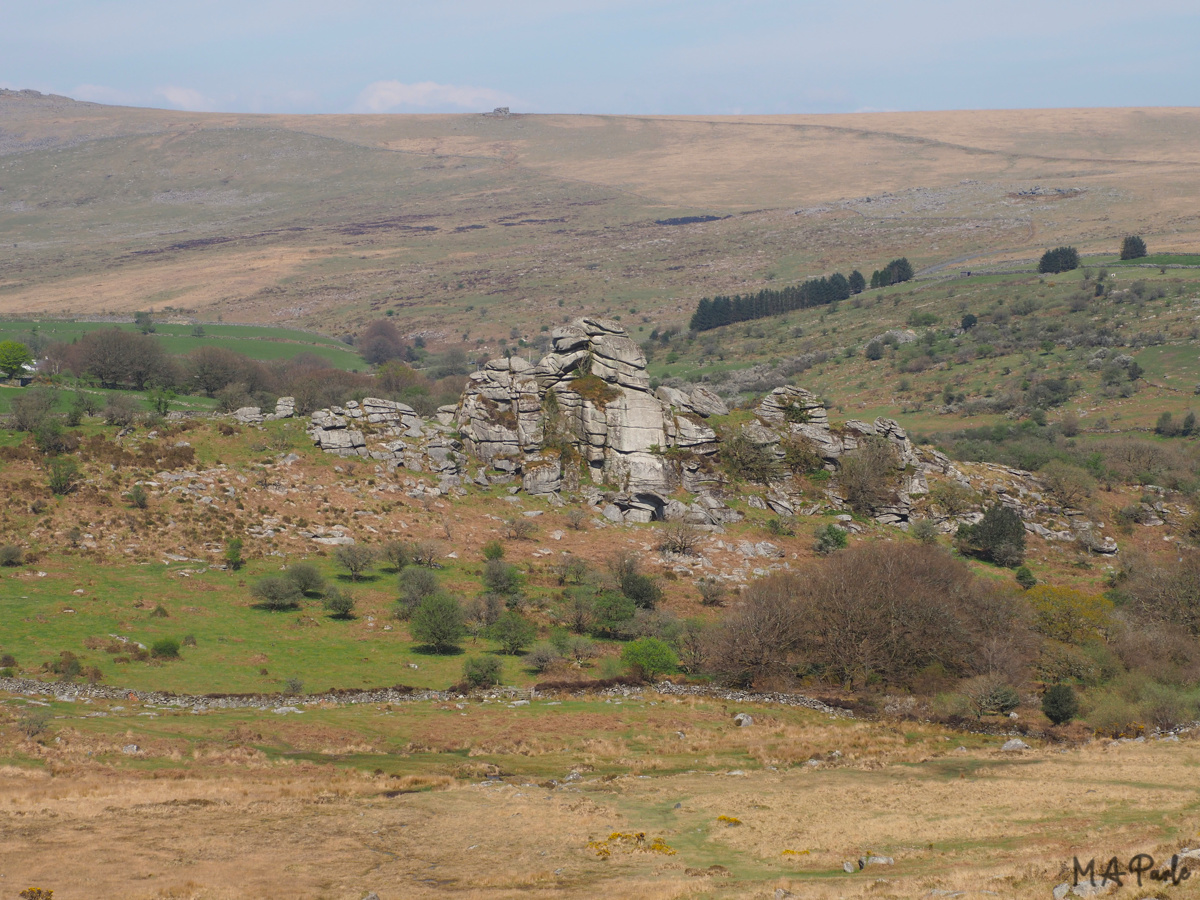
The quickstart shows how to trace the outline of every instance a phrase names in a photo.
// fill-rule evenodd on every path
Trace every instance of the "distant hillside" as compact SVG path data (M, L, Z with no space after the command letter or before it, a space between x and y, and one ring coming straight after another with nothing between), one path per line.
M773 117L439 116L258 116L111 107L22 91L0 92L0 242L13 245L0 264L0 310L23 315L179 309L197 317L354 331L388 309L406 332L439 344L490 344L580 311L642 317L656 325L684 325L700 296L732 295L857 267L868 272L902 254L921 270L952 270L1004 259L1035 260L1046 247L1076 243L1084 253L1111 248L1127 231L1143 234L1156 252L1200 247L1200 219L1195 212L1200 151L1200 112L1193 110L1072 110Z

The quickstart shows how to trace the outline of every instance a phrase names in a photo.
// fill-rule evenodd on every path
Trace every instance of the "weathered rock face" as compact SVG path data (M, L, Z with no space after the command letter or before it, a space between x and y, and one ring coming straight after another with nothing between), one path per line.
M911 494L927 493L928 489L923 473L915 470L919 463L916 449L901 426L893 420L880 418L871 423L850 419L837 429L831 428L823 402L809 391L791 386L783 386L772 391L754 410L758 421L743 426L743 434L755 442L772 448L782 458L780 445L785 439L802 440L835 472L842 458L859 450L864 440L881 437L890 444L896 454L898 485L894 500L873 510L874 517L883 524L897 525L907 521L911 511ZM785 491L776 486L766 504L781 515L791 504Z
M628 496L625 513L659 517L664 501L647 499L668 492L679 479L660 451L677 446L703 456L716 452L717 435L702 422L702 417L727 411L721 400L708 390L651 392L643 352L615 320L583 318L552 332L553 349L535 365L517 357L491 361L472 376L455 416L468 450L500 471L520 473L527 490L537 493L554 493L565 473L563 465L547 466L548 457L577 456L596 482L616 487Z
M361 404L352 400L344 406L318 410L312 414L307 432L321 450L343 456L355 456L387 463L417 473L425 473L437 476L442 494L460 487L460 478L467 461L462 444L452 436L452 428L440 422L432 423L420 418L412 408L402 403L376 398L365 398Z

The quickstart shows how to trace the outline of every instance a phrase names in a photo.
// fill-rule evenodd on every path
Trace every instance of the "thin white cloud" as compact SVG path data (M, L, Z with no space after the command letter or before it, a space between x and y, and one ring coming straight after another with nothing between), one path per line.
M216 107L215 102L204 95L200 91L190 88L175 86L166 86L156 90L155 95L161 97L173 106L179 109L189 111L213 111Z
M447 85L429 81L409 84L397 81L377 81L367 86L360 94L353 107L356 112L380 113L401 111L474 110L483 111L497 106L511 105L513 98L509 95L493 89L469 86Z

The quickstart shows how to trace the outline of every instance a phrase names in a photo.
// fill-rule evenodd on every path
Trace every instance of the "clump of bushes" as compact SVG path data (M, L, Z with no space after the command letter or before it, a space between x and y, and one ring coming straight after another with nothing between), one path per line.
M179 658L180 654L180 641L171 637L166 637L154 642L151 646L151 656L155 659L166 660Z
M498 658L491 656L479 656L466 659L463 666L463 681L472 688L483 688L494 687L500 683L502 667L501 662Z

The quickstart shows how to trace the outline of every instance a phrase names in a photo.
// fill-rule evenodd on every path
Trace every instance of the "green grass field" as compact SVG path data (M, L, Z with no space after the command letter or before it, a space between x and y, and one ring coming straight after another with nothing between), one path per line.
M103 671L105 684L188 693L278 692L288 678L300 678L308 692L408 684L413 687L443 689L460 680L464 659L475 654L498 654L498 645L484 638L463 640L461 652L434 655L413 642L406 624L392 617L397 578L390 570L377 569L373 576L354 584L338 574L331 561L313 557L330 581L356 597L356 617L347 621L330 618L317 599L306 599L299 610L269 611L258 608L249 588L258 578L279 572L280 560L271 558L252 563L238 573L209 568L205 561L163 561L100 567L75 557L57 555L31 568L0 570L0 604L7 624L0 639L0 653L11 653L24 670L31 670L68 650ZM114 663L119 655L84 647L84 639L120 635L150 647L157 639L195 637L195 646L184 646L179 661ZM531 684L539 677L517 657L500 655L504 684ZM450 591L456 572L440 573ZM169 613L165 618L154 613L159 605Z
M1200 266L1200 254L1181 254L1161 253L1130 260L1113 260L1109 264L1122 266L1155 265L1163 266L1167 265Z
M154 334L168 353L184 355L206 346L219 346L261 361L287 359L303 354L316 355L334 367L347 370L366 369L367 365L355 351L334 338L297 330L252 325L204 324L205 337L192 336L192 325L156 324ZM92 331L114 327L129 331L138 330L131 324L114 325L109 323L51 320L0 320L0 340L25 340L34 329L45 339L55 342L70 342Z

